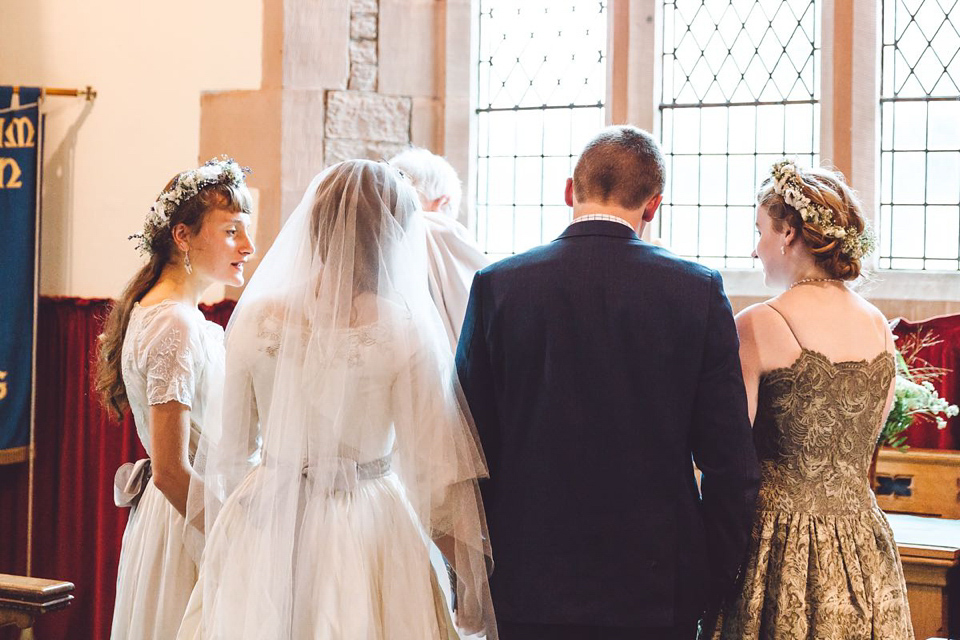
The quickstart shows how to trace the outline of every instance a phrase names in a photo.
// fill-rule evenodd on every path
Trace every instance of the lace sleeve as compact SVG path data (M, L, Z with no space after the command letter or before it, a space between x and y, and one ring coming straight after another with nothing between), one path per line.
M179 306L161 310L149 325L143 329L147 335L144 352L146 360L146 388L148 405L156 405L176 401L189 407L192 407L196 377L195 351L198 328L195 322Z

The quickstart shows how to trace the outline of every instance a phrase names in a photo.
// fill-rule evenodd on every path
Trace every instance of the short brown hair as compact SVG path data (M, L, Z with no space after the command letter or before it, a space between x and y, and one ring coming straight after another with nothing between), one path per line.
M606 127L586 145L573 172L574 194L579 202L611 203L627 209L638 209L649 199L662 193L665 185L665 162L657 141L647 132L629 125Z
M765 207L774 227L779 233L787 224L796 231L812 254L817 265L824 269L831 277L843 280L853 280L860 276L862 269L862 260L843 251L843 239L825 235L824 230L813 221L804 221L800 213L777 193L772 178L767 178L761 186L757 197L758 205ZM855 193L846 183L842 174L827 168L804 169L797 166L797 179L801 186L802 194L813 203L829 209L833 219L833 224L846 229L852 228L858 233L863 233L866 227L860 203Z

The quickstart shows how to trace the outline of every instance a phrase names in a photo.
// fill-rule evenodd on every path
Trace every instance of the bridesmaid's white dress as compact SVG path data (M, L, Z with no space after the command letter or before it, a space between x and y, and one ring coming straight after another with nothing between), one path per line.
M134 306L122 348L122 374L138 435L147 453L151 453L149 407L175 400L191 408L190 456L195 453L205 414L223 382L224 351L222 327L206 320L196 307L168 300L149 307ZM131 510L123 538L111 635L112 640L168 640L175 637L197 577L197 560L185 545L184 519L156 487L151 478L137 504Z

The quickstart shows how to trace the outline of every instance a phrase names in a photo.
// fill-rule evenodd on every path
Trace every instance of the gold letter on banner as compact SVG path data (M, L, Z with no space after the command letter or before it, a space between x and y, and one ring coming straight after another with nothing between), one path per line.
M7 393L7 381L6 383L7 371L0 371L0 400L2 400L6 397Z
M33 147L35 143L35 130L33 125L28 117L18 117L12 119L6 130L6 138L5 142L6 146L16 148Z
M21 170L15 159L11 158L0 157L0 189L7 188L14 189L18 189L23 186L20 179L22 174ZM7 166L10 166L10 173L9 180L4 181Z

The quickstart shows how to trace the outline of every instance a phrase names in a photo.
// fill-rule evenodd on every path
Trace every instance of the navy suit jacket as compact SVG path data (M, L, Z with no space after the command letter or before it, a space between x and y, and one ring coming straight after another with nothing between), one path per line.
M489 266L475 275L457 354L458 374L489 465L490 478L480 484L495 559L491 587L497 618L501 621L629 627L665 627L689 618L729 593L743 559L752 523L759 477L740 366L736 328L719 273L641 241L632 230L614 221L589 221L571 225L556 241ZM691 456L702 471L702 496L696 485Z

